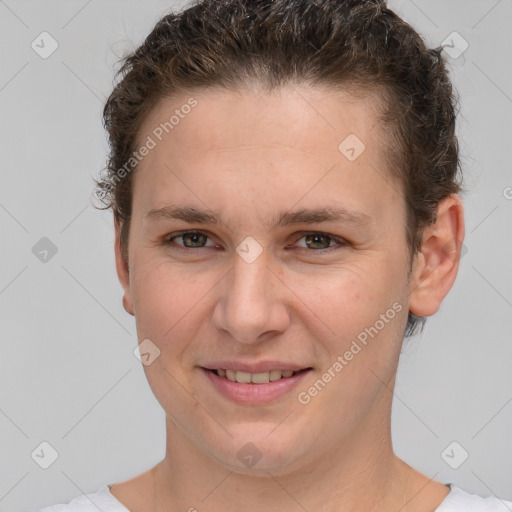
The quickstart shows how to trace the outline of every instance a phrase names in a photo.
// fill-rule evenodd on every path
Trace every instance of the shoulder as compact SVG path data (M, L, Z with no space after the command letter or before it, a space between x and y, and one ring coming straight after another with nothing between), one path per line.
M510 512L512 509L512 502L493 497L484 498L477 495L471 494L452 484L449 484L451 490L435 512Z
M95 493L85 494L73 498L70 502L51 505L40 509L36 512L98 512L99 509L103 512L131 512L111 494L108 485L105 485Z

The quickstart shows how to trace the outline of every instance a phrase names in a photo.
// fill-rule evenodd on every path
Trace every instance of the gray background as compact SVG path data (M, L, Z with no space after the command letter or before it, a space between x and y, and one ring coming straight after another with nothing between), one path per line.
M121 289L115 273L111 214L91 208L92 179L105 163L106 142L101 122L102 105L111 90L114 64L123 53L141 43L156 21L175 3L168 1L0 1L0 121L1 165L0 212L1 227L0 304L1 325L0 386L0 510L27 510L59 502L139 474L163 459L165 446L164 413L153 396L133 351L137 344L134 319L122 310ZM393 0L389 5L422 32L430 46L437 46L455 30L470 44L461 57L450 59L453 79L462 101L458 128L468 193L464 196L467 228L466 248L458 279L440 312L428 321L424 334L405 345L399 368L393 411L393 441L397 455L435 480L455 483L470 492L512 500L512 316L511 227L512 191L511 158L512 70L510 26L512 11L511 0L448 1ZM42 59L30 46L42 31L48 31L60 46L48 59ZM30 456L43 440L51 444L60 456L48 469L42 469ZM455 440L470 456L458 469L452 469L440 454ZM45 236L58 248L44 263L31 250ZM462 452L458 444L450 454L455 461Z

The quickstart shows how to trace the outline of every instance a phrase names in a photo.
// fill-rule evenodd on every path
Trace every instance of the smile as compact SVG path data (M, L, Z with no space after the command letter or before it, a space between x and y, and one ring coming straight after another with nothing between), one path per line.
M291 377L298 372L295 372L291 370L272 370L265 372L252 373L241 371L219 369L217 370L213 370L219 377L223 377L233 382L243 383L247 384L251 383L256 384L263 384L276 381L285 378Z
M202 374L206 376L209 381L213 386L210 389L224 397L239 404L250 405L254 405L263 404L277 400L279 398L291 393L298 385L312 370L312 368L307 368L300 370L279 370L275 369L264 372L250 373L250 372L226 369L214 369L201 368Z

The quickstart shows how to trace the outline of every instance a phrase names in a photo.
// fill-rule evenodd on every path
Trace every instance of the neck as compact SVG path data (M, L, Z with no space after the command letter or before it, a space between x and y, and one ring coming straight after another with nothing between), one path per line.
M254 512L263 510L276 511L290 509L355 512L360 510L385 512L402 508L406 502L407 465L395 456L392 450L390 426L390 418L377 407L373 411L373 416L365 419L338 446L327 453L318 453L308 461L303 461L290 471L263 470L256 474L241 473L231 470L199 449L171 419L167 418L167 443L166 456L155 469L156 507L155 512L163 512L167 510L200 510L206 508L211 511L235 512L242 509L246 512Z

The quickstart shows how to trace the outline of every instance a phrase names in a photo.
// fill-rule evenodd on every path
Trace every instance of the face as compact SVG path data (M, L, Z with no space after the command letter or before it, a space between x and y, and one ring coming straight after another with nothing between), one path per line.
M192 447L226 467L239 472L252 471L250 460L258 460L258 470L289 471L330 452L349 449L357 432L380 432L392 400L387 386L394 378L407 317L410 286L408 281L409 253L405 238L405 205L399 184L392 179L384 161L385 132L376 115L377 98L357 99L346 93L292 87L275 93L208 90L161 100L144 121L138 147L153 140L134 177L133 212L129 237L129 277L124 280L126 307L135 314L139 344L145 341L152 362L144 367L151 388L167 415L169 425ZM223 373L239 380L271 381L264 383L231 382ZM177 111L171 128L161 126Z

